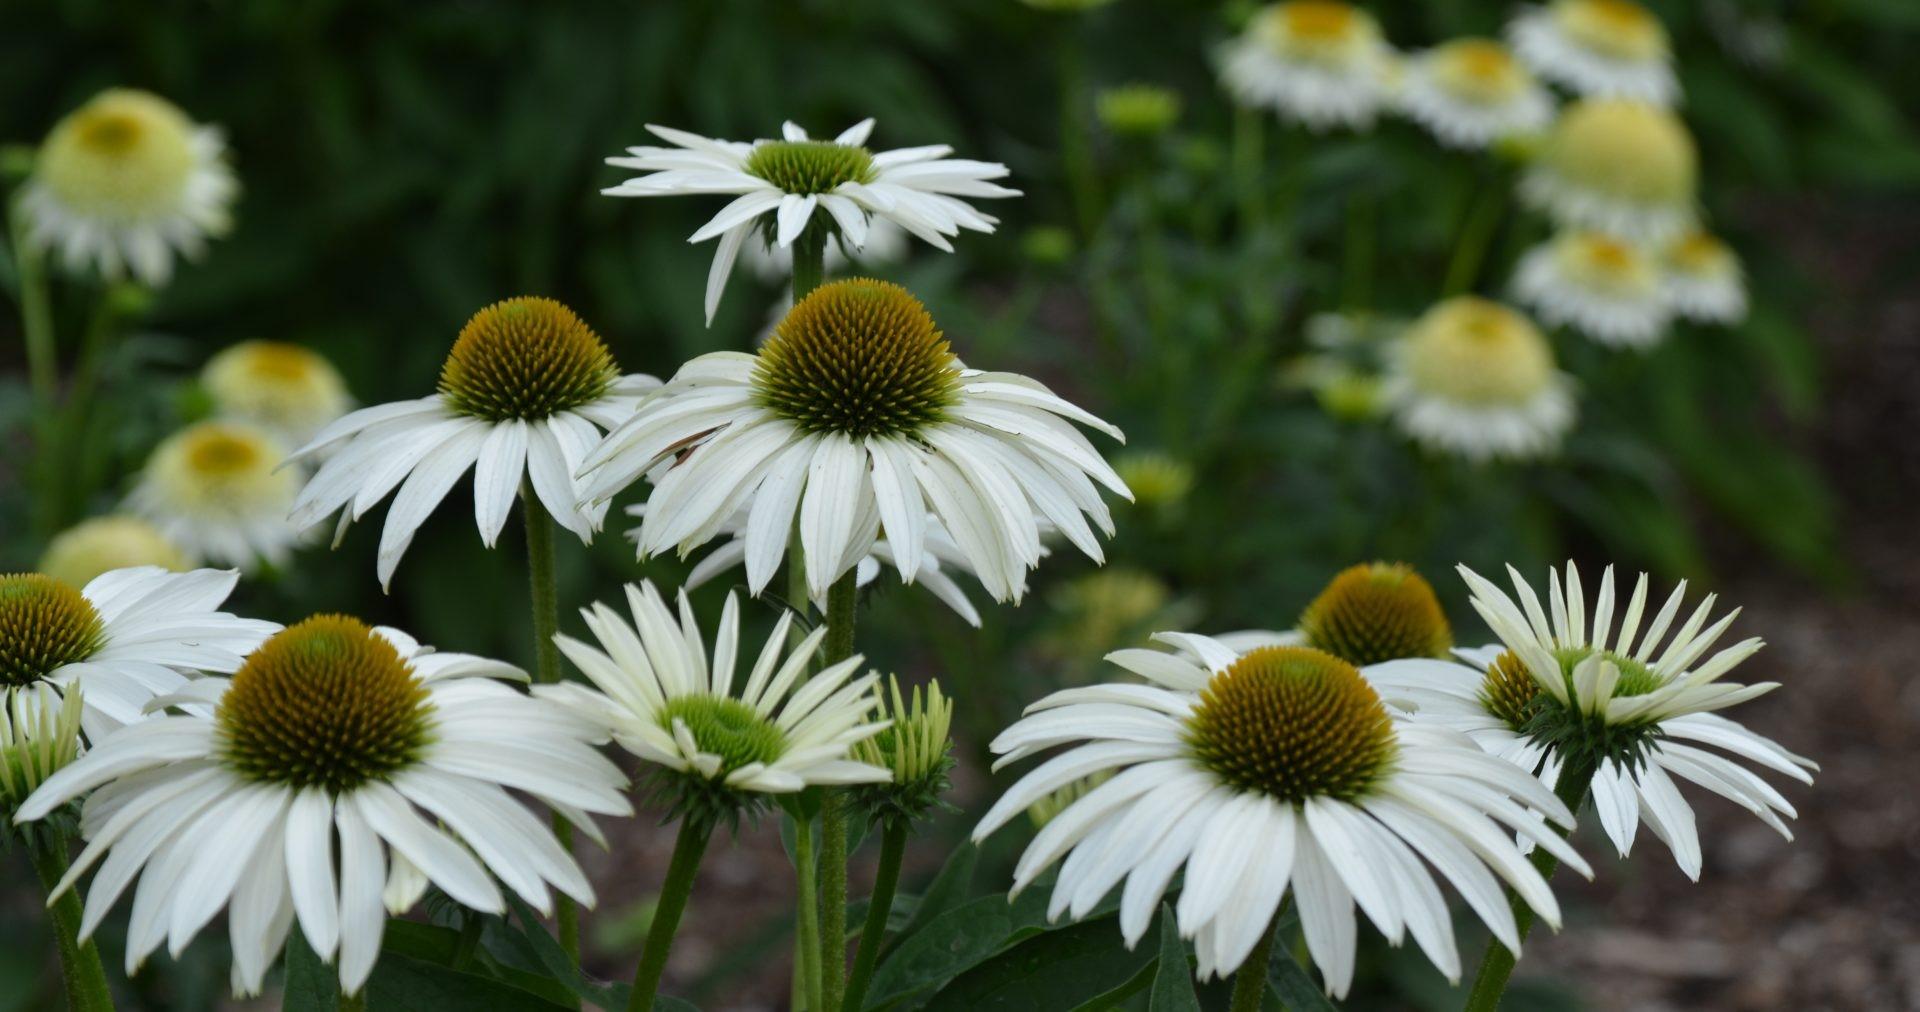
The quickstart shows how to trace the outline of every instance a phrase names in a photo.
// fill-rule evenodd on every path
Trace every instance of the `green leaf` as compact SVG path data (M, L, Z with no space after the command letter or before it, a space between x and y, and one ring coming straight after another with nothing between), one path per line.
M507 897L520 926L520 934L527 942L545 970L551 977L579 999L609 1009L624 1008L628 997L623 985L615 985L593 979L573 963L559 944L547 931L536 912L517 895L508 892Z
M1124 944L1115 916L1110 915L1039 933L964 972L942 987L922 1008L928 1012L991 1009L1012 1012L1051 1012L1084 1007L1109 1007L1137 988L1146 986L1148 975L1141 973L1157 956L1150 950L1129 950Z
M570 1005L556 1002L493 977L455 969L425 960L385 951L368 985L369 1005L385 1012L444 1012L451 1008L483 1008L493 1012L552 1012L569 1009Z
M1047 897L1041 889L1029 890L1011 902L1002 894L975 899L931 919L919 930L903 938L877 969L869 990L871 1004L878 1005L932 988L987 960L1004 949L1045 929Z
M890 953L909 937L917 933L935 918L958 905L971 889L973 875L978 859L978 849L971 841L963 841L948 857L933 881L918 899L911 916L898 930L887 950L882 954Z
M289 933L285 949L285 981L282 1006L283 1012L334 1012L338 1002L338 984L334 969L322 961L308 944L302 931L297 927Z
M1186 945L1179 936L1175 916L1170 906L1163 904L1160 915L1161 925L1159 953L1156 972L1149 997L1149 1012L1201 1012Z
M1334 1012L1335 1006L1327 999L1323 990L1313 979L1311 974L1294 959L1283 935L1274 948L1273 955L1269 962L1268 977L1270 987L1288 1012Z

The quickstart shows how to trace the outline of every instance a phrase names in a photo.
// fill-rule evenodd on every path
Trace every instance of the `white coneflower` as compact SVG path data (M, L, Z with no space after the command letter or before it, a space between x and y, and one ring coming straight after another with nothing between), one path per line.
M1154 650L1121 650L1108 659L1155 684L1105 684L1059 691L1035 704L991 744L1001 766L1059 746L1074 746L1043 763L1005 792L972 833L977 841L1064 784L1108 770L1112 776L1066 806L1037 834L1014 870L1016 892L1063 857L1048 914L1082 916L1123 882L1118 920L1129 946L1140 939L1176 871L1186 870L1175 911L1181 935L1194 939L1202 979L1234 971L1265 937L1284 896L1293 895L1309 950L1330 994L1344 996L1351 982L1356 948L1354 904L1396 945L1409 933L1443 975L1456 980L1461 972L1449 912L1431 870L1439 870L1509 950L1519 945L1514 917L1489 871L1505 879L1547 922L1558 924L1558 905L1509 830L1585 872L1586 867L1547 822L1570 826L1572 817L1538 780L1449 731L1396 718L1352 665L1311 647L1265 647L1243 655L1203 636L1161 634L1204 659L1201 664Z
M338 511L342 531L398 487L381 535L377 575L384 588L421 525L466 471L474 470L474 515L484 545L493 546L525 481L554 520L587 542L601 526L607 507L584 508L574 473L602 432L628 417L641 398L660 385L656 378L641 374L621 375L609 350L595 332L566 306L549 299L523 296L485 307L466 323L448 355L435 395L361 409L327 426L289 459L298 461L330 453L300 494L291 514L294 524L304 530Z
M1556 368L1551 347L1535 326L1521 314L1499 303L1464 295L1441 302L1416 321L1393 352L1383 394L1401 428L1418 442L1480 462L1494 458L1529 459L1552 453L1576 418L1572 379Z
M920 568L914 582L923 587L975 629L981 627L982 617L954 576L958 574L973 575L970 566L951 535L947 533L937 517L929 516ZM728 538L694 565L683 584L689 590L695 589L719 575L745 563L750 512L743 508L723 524L716 536ZM868 587L885 567L899 568L891 543L881 537L870 546L868 554L856 562L857 587ZM626 507L629 516L644 518L649 505L642 503ZM823 595L812 595L812 604L824 615L827 601ZM637 545L641 543L643 527L632 527L626 534Z
M1473 592L1472 605L1502 642L1476 651L1461 651L1460 661L1400 660L1367 669L1366 674L1389 697L1415 707L1421 719L1466 733L1487 750L1552 783L1565 776L1591 776L1591 795L1598 820L1622 856L1628 855L1642 821L1669 847L1683 872L1697 880L1703 862L1694 816L1673 778L1689 781L1744 807L1790 840L1792 835L1780 816L1794 818L1796 810L1771 785L1735 760L1742 759L1809 784L1818 766L1715 712L1771 691L1778 683L1736 684L1720 680L1763 645L1754 637L1707 655L1739 612L1707 625L1716 599L1709 594L1662 645L1683 603L1686 586L1683 581L1643 628L1649 580L1642 573L1615 627L1617 601L1612 567L1605 571L1590 613L1579 575L1570 562L1564 574L1550 573L1546 607L1519 573L1508 567L1518 601L1464 566L1460 570Z
M237 572L202 570L176 574L154 566L113 570L94 579L80 589L43 574L0 575L0 684L17 688L46 685L62 692L80 689L86 702L81 725L92 740L145 717L144 708L153 698L181 690L193 672L234 672L244 657L280 627L273 623L241 618L216 610L237 584Z
M213 420L193 424L162 441L152 453L126 503L129 511L151 522L165 537L197 560L252 572L263 561L275 567L285 566L302 537L287 518L298 487L298 475L280 468L287 459L287 445L268 432L247 423Z
M935 145L875 152L864 146L875 122L870 117L829 140L814 140L795 123L784 123L782 139L748 143L718 140L651 124L646 129L674 146L628 148L629 155L607 158L609 165L648 172L601 192L612 196L735 195L735 199L690 237L691 242L719 239L706 290L705 313L710 323L735 260L748 238L758 230L770 245L788 249L816 219L857 250L865 247L873 219L886 219L937 248L951 252L950 238L964 229L991 233L998 221L976 210L965 200L1019 196L1019 192L991 182L1009 174L1005 165L950 157L952 147Z
M1398 96L1400 108L1449 147L1483 149L1504 138L1537 133L1551 123L1554 107L1551 96L1501 44L1488 39L1468 38L1447 42L1411 60L1404 85Z
M1371 562L1354 565L1338 573L1304 609L1294 630L1246 630L1212 637L1242 653L1263 646L1309 646L1361 667L1401 657L1446 657L1453 646L1451 627L1429 582L1406 563Z
M1222 48L1220 66L1222 81L1234 99L1244 105L1268 109L1317 131L1336 127L1369 128L1389 95L1394 62L1376 21L1369 14L1349 4L1327 0L1290 0L1259 10L1240 35Z
M591 745L604 731L564 707L526 695L494 679L526 680L508 664L464 654L432 652L398 630L374 629L344 616L315 616L267 640L231 678L203 678L158 701L190 712L157 716L115 734L45 782L17 816L29 821L89 792L80 829L89 842L55 892L72 888L95 864L101 867L88 889L80 936L85 939L139 874L126 946L129 975L163 942L174 956L224 907L228 907L235 991L255 995L294 921L322 960L335 960L344 992L358 992L373 969L388 914L405 913L431 882L469 909L498 914L506 907L497 879L539 911L551 910L550 886L590 906L594 890L544 823L507 791L525 792L591 832L587 813L629 815L623 776Z
M1520 197L1564 226L1599 230L1642 242L1661 243L1690 228L1696 219L1697 152L1684 123L1665 109L1633 101L1590 99L1574 103L1559 117L1520 184Z
M745 546L748 583L755 594L765 587L786 551L797 520L809 593L820 595L885 537L902 580L912 582L928 555L928 513L937 517L994 600L1017 599L1040 556L1043 521L1095 560L1103 558L1094 527L1111 534L1111 518L1095 482L1126 496L1124 484L1072 422L1121 438L1118 430L1022 375L969 370L961 365L921 303L897 284L852 278L820 286L797 305L757 354L714 353L695 358L589 455L581 471L589 500L605 500L651 472L656 479L638 540L643 555L676 548L683 554L717 537L741 508L749 509Z
M1745 278L1739 259L1725 242L1704 232L1694 232L1669 246L1663 256L1665 294L1674 312L1681 317L1703 323L1732 324L1740 322L1747 314L1748 302Z
M92 266L111 279L130 272L148 285L162 285L170 278L175 255L198 256L208 236L224 233L230 226L230 207L239 187L225 160L225 146L218 129L196 125L167 100L143 91L110 88L59 122L44 142L21 200L30 243L57 251L67 269L78 271Z
M787 652L792 612L784 612L742 685L735 685L739 645L738 599L729 594L709 653L684 590L680 593L678 618L649 582L626 588L630 619L599 602L581 612L599 647L562 635L555 640L595 689L569 683L540 689L608 727L616 744L671 773L676 804L716 808L686 813L721 818L761 796L793 793L811 786L885 782L889 771L850 759L849 749L887 726L874 720L876 674L853 677L863 661L857 654L806 678L807 668L826 636L823 625Z
M353 405L341 375L325 357L300 345L274 341L254 340L233 344L212 356L201 372L201 382L219 415L257 425L272 432L291 445L300 445L325 425L344 415Z
M1643 349L1656 344L1666 335L1672 312L1661 274L1652 257L1636 245L1603 233L1574 231L1559 235L1524 254L1517 265L1513 283L1515 295L1532 305L1539 317L1549 325L1574 327L1597 342L1610 346Z
M1548 6L1524 8L1507 27L1516 50L1539 74L1584 95L1627 98L1669 106L1677 100L1680 91L1672 69L1669 39L1663 26L1651 12L1629 0L1556 0Z
M180 548L164 536L154 525L139 517L124 515L111 515L86 519L51 539L36 569L70 586L80 587L109 570L153 565L176 573L191 568L191 562Z

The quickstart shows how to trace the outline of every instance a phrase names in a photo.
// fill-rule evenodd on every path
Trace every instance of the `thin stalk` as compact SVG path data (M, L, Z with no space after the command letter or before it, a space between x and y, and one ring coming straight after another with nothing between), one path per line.
M70 889L49 905L60 956L63 980L70 1012L99 1012L114 1009L113 1000L97 947L91 938L83 942L78 939L78 931L82 918L82 906L76 891ZM28 846L29 857L43 886L51 894L68 869L65 840L60 840L48 846Z
M1493 1012L1499 1005L1518 957L1497 940L1490 940L1464 1007L1467 1012ZM1577 815L1588 793L1595 771L1592 765L1576 768L1563 768L1555 793L1572 814ZM1524 941L1535 919L1534 910L1509 888L1510 904L1514 914L1518 938ZM1544 848L1536 847L1530 861L1544 879L1550 879L1557 867L1557 859Z
M535 680L543 684L557 683L561 678L561 660L555 637L558 630L558 600L555 567L555 522L538 497L529 478L523 478L520 494L525 522L530 582L530 592L535 653ZM576 966L580 961L579 912L573 900L561 894L556 899L555 915L560 946ZM562 848L570 854L573 848L572 825L557 813L552 818L553 830Z
M900 873L908 827L905 822L891 821L884 827L879 864L853 966L841 1007L842 1012L859 1012L881 948Z
M350 996L342 991L337 994L335 1007L338 1012L365 1012L367 1005L365 987L361 991Z
M795 821L795 860L797 895L795 967L803 1000L797 1007L816 1011L821 1009L820 954L819 933L820 926L817 894L818 866L815 856L811 821Z
M1099 222L1100 187L1091 152L1086 112L1089 103L1079 18L1061 18L1056 54L1061 104L1059 118L1061 159L1082 242L1090 241Z
M1259 1012L1268 987L1268 968L1279 918L1276 914L1275 920L1235 973L1229 1008L1230 1012Z
M830 789L824 792L821 814L820 896L821 984L821 1010L830 1010L839 1007L846 976L845 913L846 901L847 819L845 792ZM857 569L851 568L829 588L826 615L827 628L822 661L823 666L833 665L852 656L857 605Z
M41 541L59 529L59 499L64 470L58 466L57 431L55 407L58 382L56 342L45 264L42 253L27 241L25 215L17 201L11 207L9 232L19 286L19 306L28 367L33 411L34 444L37 458L32 472L34 480L34 524Z
M1482 179L1472 200L1446 271L1442 297L1449 297L1469 292L1474 288L1491 242L1506 211L1508 189L1504 179L1489 176Z
M1235 111L1232 140L1232 163L1234 187L1238 200L1243 229L1255 234L1265 228L1264 173L1264 115L1260 110L1239 106Z
M816 221L805 226L792 245L793 267L791 288L792 302L797 305L804 297L825 281L825 257L826 229Z
M710 837L712 826L699 819L683 819L677 837L675 847L635 975L633 988L627 1008L629 1012L651 1012L673 940L694 884L696 873Z

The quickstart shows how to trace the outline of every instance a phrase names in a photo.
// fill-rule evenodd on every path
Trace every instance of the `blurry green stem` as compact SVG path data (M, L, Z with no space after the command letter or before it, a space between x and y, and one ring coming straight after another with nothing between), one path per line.
M1236 108L1232 135L1232 159L1234 186L1239 203L1243 229L1249 233L1256 233L1264 229L1265 205L1263 195L1265 184L1263 169L1263 136L1264 114L1259 110L1242 106Z
M1056 55L1061 106L1059 111L1060 151L1070 196L1083 242L1091 239L1099 223L1100 186L1093 162L1086 113L1089 104L1079 18L1060 18Z
M1268 988L1268 968L1279 918L1276 914L1274 925L1270 925L1261 939L1235 972L1229 1008L1230 1012L1259 1012Z
M1481 181L1469 207L1446 271L1442 297L1450 297L1471 291L1474 287L1487 252L1506 209L1507 189L1504 179L1489 177Z
M1375 258L1376 220L1376 195L1362 191L1352 194L1346 202L1342 307L1349 312L1366 310L1370 298Z
M794 854L797 889L796 937L795 965L803 1000L796 1007L817 1012L820 1008L820 970L819 917L816 887L819 871L814 851L812 820L795 819Z
M648 930L627 1008L629 1012L651 1012L673 940L693 887L697 870L710 836L712 824L700 819L683 817L667 874L656 902L654 915Z
M96 944L90 939L83 942L77 938L82 916L82 907L76 890L69 889L49 906L57 939L68 1006L72 1012L94 1012L113 1009L113 1001ZM51 894L68 869L65 840L61 839L49 845L29 845L28 852L36 872L44 888Z
M523 478L520 492L526 528L535 655L535 680L542 684L557 683L561 678L560 654L555 639L558 629L557 580L555 570L555 522L540 500L529 478ZM578 908L569 897L557 896L555 911L559 941L568 958L578 965L580 956ZM573 845L572 826L557 812L551 822L560 845L570 853Z
M827 229L817 221L807 223L792 245L792 263L793 267L791 291L793 303L797 305L804 297L825 281L825 260Z
M1515 954L1495 939L1490 941L1464 1007L1467 1012L1493 1012L1499 1005L1517 960ZM1596 769L1590 763L1576 766L1570 763L1562 769L1554 792L1572 814L1577 815L1587 794ZM1509 889L1510 903L1514 914L1518 939L1524 940L1535 918L1533 909ZM1550 879L1557 867L1557 859L1543 847L1536 847L1530 861L1544 879Z
M845 910L846 906L847 810L845 791L828 789L823 796L821 817L820 887L821 1011L839 1007L846 975ZM828 594L822 668L833 665L852 657L857 606L857 567L851 567L831 585Z
M860 1012L868 985L883 942L901 868L908 827L904 821L888 821L883 831L879 864L852 971L841 1006L841 1012Z
M335 1007L338 1012L364 1012L367 1007L364 986L362 991L351 995L341 992L337 995Z
M36 507L33 519L41 540L57 531L62 470L57 465L55 402L57 382L56 344L43 255L27 239L24 211L16 200L9 216L11 242L18 283L21 321L29 372L36 460L34 470Z

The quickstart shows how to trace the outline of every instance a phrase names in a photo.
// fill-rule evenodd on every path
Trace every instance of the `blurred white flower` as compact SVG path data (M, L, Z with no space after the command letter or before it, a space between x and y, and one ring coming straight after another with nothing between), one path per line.
M1241 34L1221 49L1220 74L1227 91L1242 105L1275 110L1281 117L1319 131L1336 127L1369 128L1392 90L1396 69L1394 57L1372 16L1350 4L1328 0L1288 0L1257 11Z
M1519 193L1525 203L1548 214L1561 226L1594 229L1649 243L1661 243L1692 227L1696 219L1697 152L1685 125L1668 110L1637 102L1614 100L1583 100L1568 107L1558 119L1520 184Z
M193 424L162 441L152 453L125 505L128 510L152 523L164 537L196 560L251 572L263 561L275 567L285 566L302 537L298 528L287 520L299 485L299 474L281 467L287 461L287 445L270 433L247 423L215 420Z
M1557 0L1545 7L1524 7L1509 24L1508 32L1518 54L1541 75L1583 95L1625 98L1667 106L1676 103L1680 92L1672 69L1670 45L1664 26L1650 11L1631 0Z
M1707 233L1695 231L1668 246L1662 259L1666 295L1676 315L1701 323L1735 324L1746 318L1748 308L1747 286L1739 258L1725 242Z
M1440 303L1414 322L1392 354L1384 395L1400 427L1417 442L1473 460L1537 458L1554 452L1576 416L1572 380L1556 368L1551 346L1530 320L1509 307L1479 297L1461 296Z
M211 356L201 373L201 383L220 415L266 428L291 445L298 445L352 408L352 400L339 373L325 357L297 344L253 339L232 345Z
M1398 95L1400 108L1444 144L1456 148L1483 149L1504 138L1534 134L1544 129L1552 120L1555 104L1546 90L1501 44L1487 39L1468 38L1449 41L1409 60L1405 82Z
M1659 342L1666 335L1672 312L1659 267L1646 251L1634 244L1599 232L1565 232L1523 254L1517 266L1513 284L1517 296L1532 305L1542 320L1552 326L1571 326L1599 343L1613 347L1645 349Z
M71 586L84 586L96 577L110 570L153 565L176 573L191 568L191 561L183 551L148 521L132 515L108 515L82 521L51 539L37 566L37 570Z

